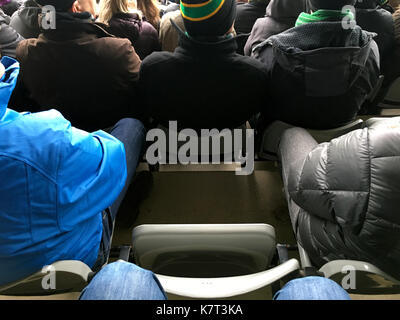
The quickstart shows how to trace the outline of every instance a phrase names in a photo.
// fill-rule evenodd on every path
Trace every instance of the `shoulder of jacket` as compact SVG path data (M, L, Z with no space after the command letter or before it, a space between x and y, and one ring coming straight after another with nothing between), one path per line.
M165 64L165 62L171 61L175 61L175 57L174 53L165 51L161 51L159 52L153 52L142 61L142 67L147 67L160 64Z

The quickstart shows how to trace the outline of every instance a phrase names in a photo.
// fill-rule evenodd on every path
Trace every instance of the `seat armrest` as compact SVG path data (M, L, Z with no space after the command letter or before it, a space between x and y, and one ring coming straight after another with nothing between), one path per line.
M394 278L374 265L364 261L350 260L335 260L327 263L318 270L323 273L325 277L333 280L343 286L348 286L344 288L351 293L370 294L394 294L400 292L400 280Z
M207 299L212 299L233 297L251 292L269 285L300 269L299 262L295 259L291 259L278 266L268 270L252 274L232 277L206 278L196 278L174 277L156 274L156 275L164 289L168 293L190 298Z
M5 295L13 295L17 296L21 295L25 296L44 295L78 291L84 288L87 284L89 276L93 271L84 263L76 260L62 260L45 267L28 277L12 283L0 287L0 294Z
M363 120L359 119L357 119L347 124L340 127L331 129L323 130L317 130L309 129L307 130L313 137L318 143L328 142L332 140L348 133L355 130L362 128L363 122Z

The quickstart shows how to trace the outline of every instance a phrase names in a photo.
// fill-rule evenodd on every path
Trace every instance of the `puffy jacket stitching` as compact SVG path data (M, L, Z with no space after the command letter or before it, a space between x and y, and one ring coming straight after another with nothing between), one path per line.
M398 229L400 228L400 224L389 220L384 218L380 217L377 216L372 213L370 213L371 218L365 219L366 220L375 220L382 221L391 225L394 229ZM370 219L373 218L375 219Z
M391 158L395 158L400 157L400 155L394 155L392 156L383 156L373 157L373 159L380 159Z
M379 259L386 260L398 246L393 244L391 245L393 246L386 246L387 250L383 252L380 253L382 254L378 257L377 258ZM392 222L380 217L375 216L377 215L371 214L369 215L372 216L376 218L375 220L382 221L389 223L393 229L400 229L400 225ZM397 239L396 243L400 243L399 239L398 241ZM366 220L368 219L364 219L364 223Z
M360 235L361 232L364 228L365 222L369 211L370 205L370 196L371 188L372 166L371 168L372 160L372 156L370 146L370 136L369 129L367 129L367 136L366 140L367 144L367 148L369 156L369 175L368 180L369 178L368 185L368 198L367 202L368 204L363 217L362 221L362 225L361 225L357 234L358 235Z

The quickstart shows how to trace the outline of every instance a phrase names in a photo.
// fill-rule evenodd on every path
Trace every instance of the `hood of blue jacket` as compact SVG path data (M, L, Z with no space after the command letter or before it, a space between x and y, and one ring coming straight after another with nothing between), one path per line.
M5 72L3 76L0 80L0 121L2 120L6 111L10 97L16 85L17 80L20 68L19 63L14 59L6 56L1 58L1 62L5 68Z

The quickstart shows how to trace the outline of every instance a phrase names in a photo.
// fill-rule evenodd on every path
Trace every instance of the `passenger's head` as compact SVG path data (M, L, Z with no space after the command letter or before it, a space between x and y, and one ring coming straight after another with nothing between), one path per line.
M158 30L160 22L160 10L158 6L159 4L157 0L137 0L137 8L141 11L143 15L149 23L150 23Z
M322 10L320 9L331 10L342 10L342 8L348 5L352 5L353 6L356 4L357 0L308 0L309 9L313 11Z
M232 29L236 15L236 0L181 0L180 10L183 17L185 28L188 34L193 37L209 37L222 36L230 32Z
M38 0L37 2L41 5L51 5L55 7L56 11L63 12L71 12L75 13L84 12L88 12L94 16L96 16L96 1L94 0Z
M114 14L121 13L137 12L139 15L139 11L137 9L137 4L136 0L101 0L100 3L99 16L98 21L104 23L108 23L111 18Z

